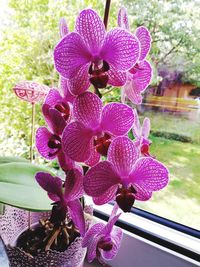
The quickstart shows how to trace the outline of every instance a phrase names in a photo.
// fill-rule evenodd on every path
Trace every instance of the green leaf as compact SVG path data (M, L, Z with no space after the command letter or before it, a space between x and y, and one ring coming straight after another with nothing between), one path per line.
M17 162L27 162L29 161L23 158L15 157L8 156L6 157L0 157L0 164L10 163Z
M51 201L48 197L46 192L39 186L35 179L35 174L40 171L50 172L51 173L48 169L31 164L31 163L16 162L14 163L8 163L0 165L0 202L24 209L34 211L47 211L51 210Z

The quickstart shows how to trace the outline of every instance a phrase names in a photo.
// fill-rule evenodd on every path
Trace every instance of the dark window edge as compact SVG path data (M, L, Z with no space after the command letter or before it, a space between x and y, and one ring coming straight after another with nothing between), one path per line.
M198 231L198 230L188 226L182 224L171 220L160 216L152 213L148 211L140 209L140 208L133 207L131 210L131 213L152 221L168 227L193 237L200 239L200 231ZM114 201L109 204L114 205Z
M198 253L195 252L185 248L173 243L159 237L151 233L150 233L144 229L142 229L127 222L122 221L119 219L116 224L118 226L123 229L128 231L129 232L139 236L155 243L173 251L185 256L189 258L199 262L200 257ZM103 220L108 221L109 216L102 212L95 210L94 211L94 216L98 218Z

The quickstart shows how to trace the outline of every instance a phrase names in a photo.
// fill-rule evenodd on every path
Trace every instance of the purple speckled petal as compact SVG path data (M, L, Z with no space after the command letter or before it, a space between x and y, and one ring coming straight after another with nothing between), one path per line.
M106 251L102 250L101 252L102 257L106 260L110 260L114 258L117 254L121 244L121 239L122 241L123 234L122 230L118 227L114 227L112 231L111 236L113 246L111 250L110 251Z
M46 104L43 104L42 109L43 114L47 123L49 127L52 131L54 133L57 135L61 135L66 125L66 122L59 111L53 108L50 108L50 106Z
M67 102L73 103L73 101L74 101L76 97L70 92L69 87L69 83L68 85L69 81L68 83L69 80L61 76L60 77L60 89L59 89L62 95L64 96L64 100Z
M95 235L99 234L103 229L105 225L102 223L97 223L93 225L86 233L83 239L82 244L83 247L87 247Z
M65 171L67 171L73 169L75 166L75 162L68 157L63 151L62 149L58 152L57 156L60 167Z
M77 97L74 103L73 110L73 114L76 121L83 123L86 127L90 128L94 128L98 126L100 122L102 107L102 102L98 96L90 92L85 92Z
M83 196L83 177L82 173L77 170L78 169L75 169L68 171L66 175L65 186L65 188L64 197L67 202L70 201L77 199Z
M68 80L68 87L70 91L73 95L78 95L84 92L88 89L90 85L88 72L89 64L85 64L85 65L80 68L80 69L74 77Z
M50 160L54 159L57 155L56 156L57 149L53 149L49 148L48 143L51 138L52 136L53 138L53 134L51 132L50 133L46 127L39 127L36 132L36 146L40 154L45 158Z
M124 72L118 71L113 68L112 68L107 72L109 76L108 84L112 85L113 86L123 86L126 82L126 72Z
M131 89L139 92L142 92L147 88L151 81L152 75L152 68L149 62L145 60L139 63L128 72L132 73L132 76L131 80L133 81L132 86L134 87Z
M35 178L38 183L44 190L48 192L49 197L54 201L60 201L62 198L62 180L58 177L54 177L48 173L42 172L38 172L35 177Z
M140 91L134 90L135 86L134 81L132 80L130 81L128 81L124 87L125 94L129 99L131 102L137 105L140 105L142 102L142 96Z
M114 135L117 136L124 135L128 133L132 126L134 122L134 113L132 108L131 108L127 105L119 103L109 103L103 108L102 115L102 119L101 126L104 131L109 132Z
M114 225L120 216L121 214L120 212L119 214L114 216L110 218L108 222L105 226L102 232L103 234L108 235L110 234L112 230Z
M102 205L107 203L115 199L117 190L118 189L118 185L116 184L112 186L106 191L101 195L97 197L93 197L93 200L94 204L98 205ZM109 177L108 178L109 180Z
M105 31L105 27L101 19L95 11L91 9L84 9L79 15L76 22L76 30L82 37L84 41L88 48L92 53L97 54L101 47L103 43L105 36L106 32Z
M64 17L62 19L61 17L59 24L59 28L60 38L62 38L69 33L69 29L68 28L67 23Z
M139 61L140 61L144 60L147 55L148 54L151 47L151 37L150 33L146 27L142 26L141 26L136 29L136 35L140 43L140 54Z
M135 114L135 118L132 130L134 137L138 139L141 137L141 127L137 111L136 109L134 110Z
M85 235L85 224L84 215L83 211L82 206L79 199L77 199L73 201L67 203L68 208L69 206L69 211L72 219L75 225L79 230L82 237Z
M59 102L62 102L63 100L58 90L57 90L53 88L52 90L51 88L45 100L44 104L50 105L48 106L52 108Z
M110 162L106 161L104 161L99 163L90 169L89 169L84 178L84 189L86 193L90 196L95 197L99 197L105 194L111 187L120 183L120 178L116 173L114 170L113 166Z
M87 248L87 260L90 264L96 257L96 255L97 243L98 243L100 238L102 237L98 235L92 239Z
M72 32L64 37L56 46L54 52L54 57L55 67L58 72L65 78L73 78L77 73L83 65L87 64L90 60L91 56L84 42L81 37L78 33Z
M149 139L148 138L150 131L151 126L150 119L146 117L145 117L143 122L142 129L142 135L145 139Z
M91 151L91 155L89 159L86 161L85 160L85 164L91 167L95 165L99 162L101 156L96 150L94 146Z
M117 70L122 71L126 71L136 64L137 61L139 57L139 43L137 39L127 31L120 28L116 28L108 32L106 36L104 44L101 51L100 55L106 62Z
M65 128L63 133L62 138L63 151L72 159L78 162L83 162L90 158L92 146L92 135L91 131L87 129L84 125L78 122L72 122Z
M135 143L131 141L128 137L116 137L112 142L108 150L108 160L113 163L115 169L121 177L122 176L128 176L132 169L134 164L139 157L139 152L138 148L135 144Z
M138 184L134 184L134 188L136 189L137 193L135 195L135 199L141 201L145 201L149 200L152 196L152 192L145 189L146 188L140 187Z
M128 19L127 10L123 7L121 8L120 9L118 15L118 26L128 30L129 32L130 26L129 28L129 23Z
M134 166L133 170L130 175L130 181L134 184L138 185L142 188L144 188L149 191L156 191L161 189L167 185L169 180L167 168L161 163L158 161L150 157L144 157L146 158L142 158L138 159Z

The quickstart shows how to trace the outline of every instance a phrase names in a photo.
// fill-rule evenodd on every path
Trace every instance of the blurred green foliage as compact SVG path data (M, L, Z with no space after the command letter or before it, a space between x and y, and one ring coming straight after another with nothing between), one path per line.
M73 30L75 20L76 16L80 10L88 7L95 8L103 18L105 1L85 0L74 1L66 0L9 0L8 12L0 40L0 104L1 108L0 121L0 147L2 154L23 155L27 157L29 152L28 147L29 144L31 104L18 100L12 91L13 86L21 80L31 80L51 86L58 86L58 75L54 70L52 53L55 45L59 41L58 27L59 19L64 16L67 20L70 30ZM153 83L157 83L157 76L156 69L159 64L166 64L173 65L184 68L187 80L193 80L198 81L200 56L199 49L199 38L198 36L200 24L198 17L200 12L200 5L198 0L190 2L187 0L166 1L150 0L151 1L139 0L136 2L126 0L122 1L112 0L109 22L109 28L117 26L117 11L122 4L128 9L131 27L131 31L134 32L135 28L140 25L145 25L150 29L153 40L153 47L149 58L155 68ZM120 90L118 89L104 96L106 102L120 100ZM36 112L37 116L36 121L37 123L36 128L44 123L40 110L40 105L37 105Z

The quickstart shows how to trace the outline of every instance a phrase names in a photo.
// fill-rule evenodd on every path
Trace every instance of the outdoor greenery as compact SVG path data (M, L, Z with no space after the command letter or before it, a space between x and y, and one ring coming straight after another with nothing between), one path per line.
M54 70L52 53L55 45L59 41L58 24L60 17L66 17L70 30L73 30L72 26L78 11L86 7L93 7L103 16L105 1L85 0L81 1L63 0L34 0L30 1L22 0L9 0L3 24L0 30L0 104L1 108L0 119L0 147L2 155L16 155L29 158L30 124L31 104L18 100L12 91L13 86L21 80L31 80L45 84L51 87L58 87L58 75ZM152 35L152 48L149 58L154 69L154 77L151 84L158 84L161 78L157 74L158 68L164 67L170 70L177 70L184 73L183 79L200 86L200 50L199 41L200 23L199 19L200 7L200 1L178 0L169 1L155 0L146 1L142 0L134 1L124 0L119 1L113 0L110 13L109 26L117 26L117 10L123 4L128 10L130 17L132 33L140 24L148 27ZM191 121L187 118L158 113L147 112L140 117L149 116L152 122L152 142L151 153L168 166L171 174L171 181L168 188L155 196L151 202L145 204L148 209L159 214L200 229L197 216L200 199L198 193L198 185L200 181L200 169L199 165L200 155L200 121ZM107 102L119 100L121 92L117 89L113 92L103 95ZM38 104L36 108L36 128L44 123L40 111L42 107ZM187 139L188 143L182 142L182 137Z

